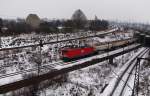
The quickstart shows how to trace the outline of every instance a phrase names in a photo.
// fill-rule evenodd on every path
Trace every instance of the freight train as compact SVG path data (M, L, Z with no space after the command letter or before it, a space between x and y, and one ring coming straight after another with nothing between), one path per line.
M81 58L96 54L98 54L98 51L106 50L110 50L114 48L116 48L122 46L127 46L125 45L130 44L136 42L137 39L133 38L129 38L129 39L122 40L109 42L105 44L100 45L96 45L90 46L92 45L80 46L74 45L70 46L66 46L62 48L61 49L61 56L60 56L63 61L70 61Z

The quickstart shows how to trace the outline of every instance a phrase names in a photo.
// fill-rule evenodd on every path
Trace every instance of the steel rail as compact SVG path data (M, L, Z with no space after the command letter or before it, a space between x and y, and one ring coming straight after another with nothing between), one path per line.
M137 60L134 65L129 73L129 74L125 83L126 84L124 84L119 96L122 96L125 88L126 88L126 86L128 82L131 77L132 74L133 76L133 72L136 66L137 62ZM143 53L142 56L138 56L141 57L145 56L144 55ZM148 49L145 53L148 51L149 51ZM128 73L127 72L127 74L128 74ZM135 75L135 74L134 73L134 75ZM132 90L133 90L133 89L132 88Z
M106 32L96 35L83 37L70 39L64 40L55 41L43 43L43 45L52 44L64 42L76 40L79 40L89 38L98 37L102 35L110 34L111 33L116 32L116 30L111 32ZM29 45L16 47L8 48L1 48L0 51L10 50L23 48L34 47L40 46L40 44L35 44L33 45Z
M138 57L140 55L141 56L145 54L148 50L149 49L145 49L144 51L140 53L140 54L133 59L132 60L128 66L126 68L118 79L117 82L116 82L114 87L110 94L110 96L114 96L113 95L115 92L117 88L123 77L128 70L132 64L136 59L136 57ZM131 72L134 68L134 65L133 68L132 67ZM117 95L120 96L122 95ZM122 94L121 92L120 94ZM130 73L130 72L129 71L129 73ZM129 77L128 76L128 78L129 78ZM125 83L126 85L126 82ZM122 90L123 90L123 89L122 88Z
M0 75L0 79L3 78L16 75L27 72L29 72L29 70L32 71L38 70L36 69L38 68L34 68L30 69L21 71L8 74L2 75ZM65 62L57 62L53 64L47 64L40 67L42 70L44 66L50 67L53 68L57 65L63 65L68 64L66 65L73 63L80 61L81 60L74 60L74 61L63 63ZM5 67L8 67L8 65L6 66L2 66L0 67L1 69ZM115 43L117 43L116 41ZM128 39L127 38L127 40L128 40ZM82 60L83 60L83 59L82 58ZM34 69L35 69L36 70L34 70Z
M1 94L14 90L27 86L37 84L45 80L54 78L55 77L59 75L63 74L76 70L90 66L98 63L109 59L110 57L114 57L118 56L122 54L124 54L128 52L132 51L140 47L140 45L138 45L134 46L136 45L133 46L130 48L124 51L121 50L116 52L112 51L112 55L111 53L108 57L107 55L105 56L101 56L103 57L93 59L89 61L89 60L86 61L80 64L77 64L62 68L62 69L50 71L50 72L37 76L22 80L13 82L14 83L11 83L3 85L0 86L0 94Z

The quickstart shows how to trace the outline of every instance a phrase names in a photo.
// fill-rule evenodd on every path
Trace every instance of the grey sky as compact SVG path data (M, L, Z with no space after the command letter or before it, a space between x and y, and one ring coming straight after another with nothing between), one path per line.
M129 21L146 22L144 23L150 22L150 11L149 13L150 5L150 0L0 0L0 17L4 18L8 18L25 17L30 13L35 13L41 17L44 18L60 18L58 19L65 18L70 18L73 13L76 9L81 9L85 14L88 18L88 19L92 19L96 15L101 19L118 20Z

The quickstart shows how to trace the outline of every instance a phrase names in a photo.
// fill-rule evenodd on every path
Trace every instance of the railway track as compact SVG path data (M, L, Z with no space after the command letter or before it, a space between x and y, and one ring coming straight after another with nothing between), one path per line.
M132 92L132 87L128 85L129 82L131 78L134 73L133 74L136 64L137 60L136 62L137 57L142 57L146 54L145 53L149 51L149 49L145 48L145 50L144 50L139 54L133 58L133 59L128 62L128 65L119 77L116 83L115 84L115 85L109 96L125 96L124 93L126 91L127 87L131 89Z
M79 40L89 38L98 37L102 35L111 34L109 33L117 32L118 29L113 29L111 30L97 34L91 36L87 36L83 37L75 38L64 40L55 41L43 43L43 45L52 44L64 42L76 40ZM29 45L16 47L6 48L0 48L0 51L3 51L10 50L23 48L34 47L40 46L40 44L36 44L32 45Z
M51 79L62 74L76 70L90 66L106 60L110 58L109 57L113 56L115 57L126 53L134 50L140 47L140 44L135 44L127 47L125 47L125 51L122 50L122 48L117 50L111 51L109 55L109 56L105 53L100 55L89 57L91 58L86 58L82 59L82 61L78 60L81 61L76 63L70 64L69 62L65 63L62 63L66 65L67 66L64 66L59 62L57 65L59 64L63 66L60 68L57 68L50 71L46 73L41 74L38 76L33 77L28 79L23 79L19 77L19 81L18 79L12 80L10 81L12 82L6 82L1 85L0 86L0 94L1 94L14 90L27 86L39 83L45 80L50 79ZM53 67L50 65L43 66L45 65L43 65L41 69L45 70L47 67L47 69L51 69ZM29 71L33 70L37 71L37 67L36 69L32 69L27 71L26 72L31 72ZM26 71L23 71L19 73L21 74L23 74L21 73ZM13 77L9 77L10 80ZM13 75L15 74L10 74ZM73 62L75 62L74 60ZM16 74L18 74L17 72Z
M53 70L55 70L56 65L57 66L61 66L68 65L70 64L79 62L80 60L73 60L75 61L68 62L64 62L62 61L50 64L44 64L44 65L39 67L41 71L43 69L50 71ZM16 72L8 74L1 75L0 78L0 79L12 76L22 74L24 74L28 72L33 72L38 70L38 68L36 67L31 69L30 69ZM83 60L88 59L86 58L82 59L81 60Z
M112 48L112 50L114 50L112 47L114 47L115 48L115 46L118 47L119 45L121 46L124 47L124 46L127 46L129 44L129 45L131 44L137 40L136 38L129 38L129 39L125 39L125 40L117 40L117 41L111 41L111 42L105 44L102 44L102 45L98 45L98 47L97 48L99 48L98 51L103 51L109 47L111 49ZM0 66L0 69L3 69L7 67L10 67L11 65L10 64L2 65ZM19 55L20 54L20 55L27 54L25 52L19 53L18 54L14 54L14 55ZM8 57L11 57L13 54L10 55L8 55ZM50 65L53 66L54 64ZM108 50L111 51L111 50ZM60 62L63 63L63 62ZM127 41L129 41L127 42ZM110 44L108 45L108 44ZM126 42L126 43L125 42ZM127 44L126 43L127 43ZM13 63L12 63L13 64Z
M39 67L40 70L48 71L52 71L58 69L55 67L63 67L67 65L71 65L82 61L86 61L90 58L96 58L97 56L105 54L106 53L101 53L103 54L93 55L95 56L90 56L90 57L77 60L76 60L69 62L65 62L61 61L49 64L45 64ZM31 72L38 71L38 69L36 66L35 68L24 70L12 73L6 74L0 76L0 79L5 78L12 76L19 75L20 74L24 74L29 72L30 73ZM42 72L41 73L42 75Z

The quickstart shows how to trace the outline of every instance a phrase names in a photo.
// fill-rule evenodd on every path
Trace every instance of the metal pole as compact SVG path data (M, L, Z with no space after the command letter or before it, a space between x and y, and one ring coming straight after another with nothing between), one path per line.
M60 32L62 28L61 26L56 28L58 29L57 33L57 48L56 52L57 50L56 55L57 58L55 59L58 59L59 50L58 46L59 48L58 40L58 36L59 38L58 33L60 33Z
M124 65L124 54L122 56L122 65ZM124 44L123 47L123 52L124 52L124 48L126 47L126 43L124 47ZM125 35L123 33L123 35L125 39Z
M57 58L58 52L58 35L59 29L58 27L57 36L57 44L56 55L56 59L59 59Z
M139 82L140 70L140 59L138 57L138 66L137 64L138 68L138 75L137 88L137 96L138 96L139 90Z
M109 42L107 43L108 45L108 49L107 56L109 56ZM110 62L110 57L108 60L108 64L112 64Z
M40 49L40 53L39 56L40 54L39 60L40 58L40 62L38 62L38 75L40 75L40 67L42 63L42 53L41 53L43 45L42 42L42 40L40 40L40 47L39 45Z
M41 56L41 45L40 47L40 62L38 64L38 75L40 75L40 71L41 59L42 61Z
M135 76L133 89L132 92L132 96L138 96L139 88L138 89L139 84L139 80L140 68L140 58L137 58L137 62L135 68L136 68L135 72Z
M1 36L0 39L0 48L2 48L1 45Z

